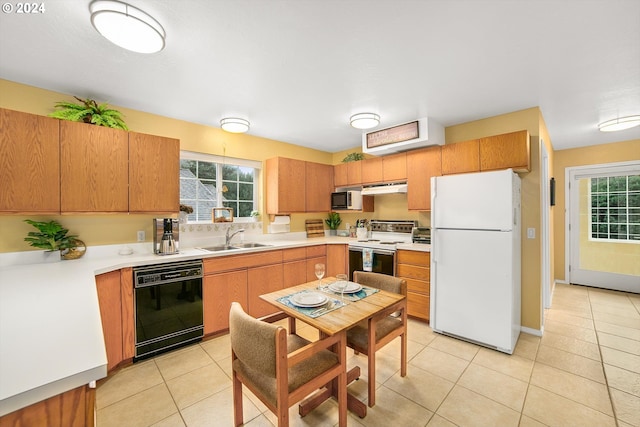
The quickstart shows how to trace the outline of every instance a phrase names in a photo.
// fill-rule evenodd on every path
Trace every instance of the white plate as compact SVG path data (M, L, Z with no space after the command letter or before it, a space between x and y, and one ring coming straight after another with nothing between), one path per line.
M317 307L325 304L328 300L328 296L315 292L306 292L297 294L290 298L290 301L295 305L301 307Z
M363 287L357 283L353 282L347 282L347 285L344 291L344 293L354 293L360 291ZM328 286L328 288L332 291L337 293L341 293L342 291L335 281Z

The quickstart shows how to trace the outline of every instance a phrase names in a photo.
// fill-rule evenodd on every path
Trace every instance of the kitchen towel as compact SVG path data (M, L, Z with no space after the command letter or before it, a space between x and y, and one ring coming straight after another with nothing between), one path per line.
M373 262L373 249L371 248L363 248L363 271L372 272Z

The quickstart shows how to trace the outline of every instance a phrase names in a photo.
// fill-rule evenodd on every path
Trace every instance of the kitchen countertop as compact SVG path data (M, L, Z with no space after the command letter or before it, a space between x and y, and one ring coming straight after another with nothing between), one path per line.
M12 260L43 255L34 251L0 255L0 416L105 377L107 373L107 363L95 279L96 275L124 268L271 250L325 244L348 244L352 239L341 237L332 237L290 240L265 240L266 235L256 240L271 246L216 252L207 252L194 248L183 249L179 254L164 256L152 255L150 243L131 245L137 248L132 255L117 255L122 245L88 248L87 255L77 260L19 265L11 265ZM415 244L401 244L398 249L429 251L431 245Z

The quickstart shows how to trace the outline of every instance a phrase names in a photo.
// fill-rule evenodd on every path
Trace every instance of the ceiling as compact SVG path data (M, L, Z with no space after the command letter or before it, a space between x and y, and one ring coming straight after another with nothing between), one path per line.
M90 24L89 0L48 0L43 14L0 13L0 78L81 97L90 97L109 104L216 127L222 117L237 116L251 120L250 134L331 152L359 147L361 132L348 126L349 116L362 111L379 113L382 128L424 117L448 126L532 107L540 106L555 150L640 138L640 127L613 133L598 132L597 123L621 116L640 114L640 0L160 0L126 0L155 17L167 31L166 48L157 54L138 54L121 49L103 38Z

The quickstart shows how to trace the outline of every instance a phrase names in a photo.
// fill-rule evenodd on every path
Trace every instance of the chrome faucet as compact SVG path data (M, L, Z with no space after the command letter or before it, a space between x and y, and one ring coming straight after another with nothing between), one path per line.
M239 229L234 232L231 234L230 235L231 227L228 227L226 231L226 235L225 246L229 246L230 244L231 239L237 234L246 231L243 229Z

